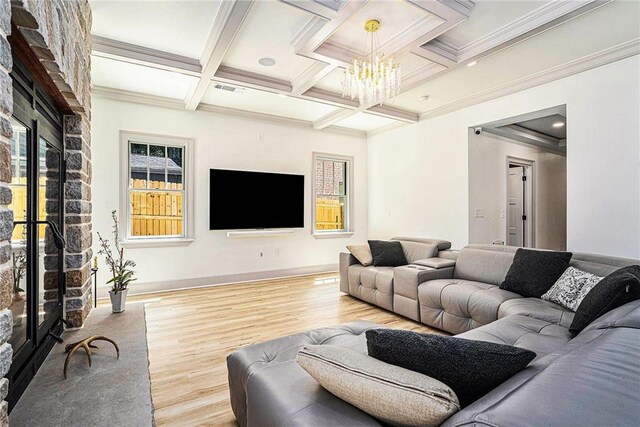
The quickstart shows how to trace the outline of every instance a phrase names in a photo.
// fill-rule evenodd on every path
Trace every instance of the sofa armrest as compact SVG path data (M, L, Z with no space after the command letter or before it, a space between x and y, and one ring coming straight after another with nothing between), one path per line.
M357 259L350 253L344 253L345 252L339 254L340 287L340 291L349 294L349 287L348 270L349 266L359 263Z
M432 258L417 260L411 264L414 264L432 268L437 269L452 267L455 265L455 261L450 259L437 257Z

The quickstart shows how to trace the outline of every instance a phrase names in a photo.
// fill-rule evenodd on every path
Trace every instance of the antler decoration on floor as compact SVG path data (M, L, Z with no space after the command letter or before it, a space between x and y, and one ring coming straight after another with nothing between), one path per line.
M95 341L105 341L111 343L115 348L117 353L117 357L119 360L120 351L118 346L116 342L106 337L97 335L93 335L83 340L73 343L69 344L65 346L65 350L68 354L65 361L64 366L64 378L67 379L67 373L68 365L72 355L80 348L84 349L88 357L89 367L93 366L92 365L92 354L91 349L97 349L98 347L92 344Z

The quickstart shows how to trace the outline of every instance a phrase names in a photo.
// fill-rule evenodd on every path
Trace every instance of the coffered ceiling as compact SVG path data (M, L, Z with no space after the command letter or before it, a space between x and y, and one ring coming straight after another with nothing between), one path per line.
M597 0L512 1L496 0L320 0L130 1L93 0L93 55L92 72L93 94L192 110L198 109L295 123L320 129L348 129L355 132L375 132L444 113L640 53L640 2ZM399 60L403 76L401 92L390 104L360 107L357 101L342 97L342 75L345 64L365 52L363 23L368 19L380 20L379 42L383 53ZM275 60L269 67L257 62L263 57Z

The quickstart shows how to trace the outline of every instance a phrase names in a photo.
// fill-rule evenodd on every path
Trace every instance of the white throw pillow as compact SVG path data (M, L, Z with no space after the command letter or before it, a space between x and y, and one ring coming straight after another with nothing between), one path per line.
M562 275L556 282L541 298L544 300L555 303L575 312L585 295L603 278L573 267L568 267Z
M368 244L364 244L360 245L348 245L347 248L354 257L364 266L371 266L373 263L373 259L370 248Z
M380 361L365 354L343 347L327 345L309 345L299 351L296 359L297 363L327 390L339 398L351 404L364 412L389 424L397 426L438 426L460 409L458 398L450 387L428 376Z

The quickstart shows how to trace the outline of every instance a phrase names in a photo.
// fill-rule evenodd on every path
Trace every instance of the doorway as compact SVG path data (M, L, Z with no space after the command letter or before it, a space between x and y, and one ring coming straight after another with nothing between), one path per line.
M534 220L533 216L535 211L533 192L534 184L534 161L522 159L518 159L507 156L507 164L506 187L507 191L506 210L507 216L506 220L507 228L506 232L507 240L506 244L510 246L527 247L534 248L535 244Z

